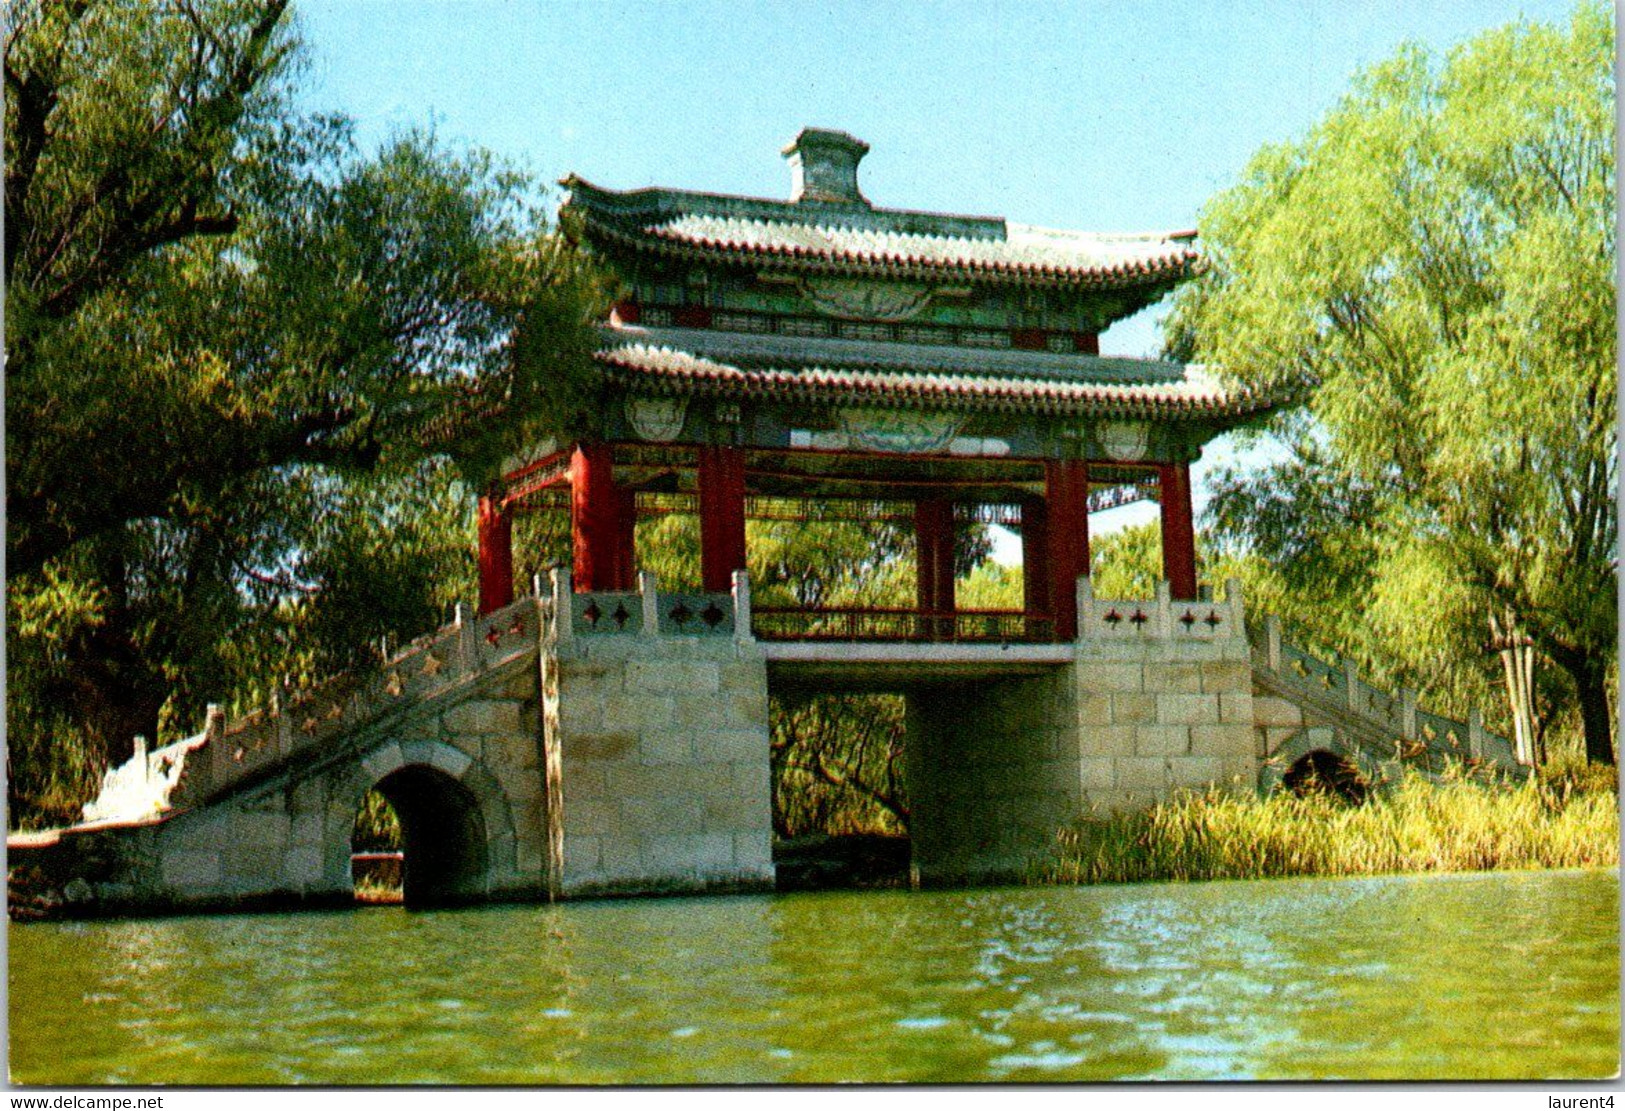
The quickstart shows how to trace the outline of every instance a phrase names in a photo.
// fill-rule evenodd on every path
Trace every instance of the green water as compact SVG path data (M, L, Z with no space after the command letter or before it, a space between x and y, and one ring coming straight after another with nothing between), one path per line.
M665 1083L1290 1078L1573 1078L1612 1075L1619 1063L1619 889L1612 871L1079 888L1028 888L622 901L413 913L391 908L332 913L11 926L10 941L11 1075L19 1083L345 1084L350 1083Z

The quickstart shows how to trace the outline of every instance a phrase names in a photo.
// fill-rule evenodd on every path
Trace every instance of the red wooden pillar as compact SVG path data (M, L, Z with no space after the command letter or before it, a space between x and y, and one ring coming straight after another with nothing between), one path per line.
M1048 517L1045 502L1036 499L1023 502L1021 510L1024 610L1029 617L1050 615L1052 606L1049 560ZM1029 635L1035 635L1038 628L1029 626Z
M951 613L955 608L953 504L945 498L927 498L916 501L915 508L917 604L919 609L928 613ZM951 618L926 623L934 636L948 635L952 628Z
M745 524L745 479L743 450L734 446L703 446L698 449L698 482L701 524L701 563L702 589L708 593L727 593L732 589L732 572L746 569Z
M1088 476L1086 463L1081 460L1052 460L1046 462L1046 497L1051 610L1057 640L1072 640L1077 634L1076 580L1091 571L1088 529Z
M916 550L916 608L927 613L935 610L936 578L935 574L937 535L928 502L916 501L914 511Z
M570 468L574 588L579 592L617 590L620 498L613 482L613 448L607 444L581 444L575 449Z
M478 524L479 610L481 614L489 613L508 605L513 601L512 532L512 513L491 495L480 496L478 507Z
M1164 577L1169 584L1171 597L1181 600L1194 600L1197 595L1197 586L1192 502L1188 463L1178 462L1160 465L1161 524Z

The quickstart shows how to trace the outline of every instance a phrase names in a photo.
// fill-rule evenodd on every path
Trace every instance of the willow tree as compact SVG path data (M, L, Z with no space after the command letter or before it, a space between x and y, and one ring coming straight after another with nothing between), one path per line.
M299 47L282 0L24 0L8 9L5 115L8 740L14 813L37 805L64 766L77 778L51 802L61 818L104 762L124 759L135 737L195 727L201 704L264 688L281 671L334 666L387 630L407 637L434 623L448 592L469 575L473 494L519 441L545 431L550 396L577 414L591 348L591 276L549 232L529 185L480 152L451 153L427 135L403 134L373 154L359 150L344 119L300 117L292 101Z
M1306 610L1320 605L1366 624L1368 641L1425 672L1442 653L1459 669L1502 672L1494 652L1526 645L1566 679L1553 696L1579 713L1590 760L1613 761L1608 683L1616 645L1616 402L1613 28L1608 8L1587 3L1562 27L1520 23L1478 37L1441 59L1415 46L1360 76L1349 94L1302 140L1260 151L1237 186L1212 201L1201 220L1214 274L1182 292L1174 317L1174 347L1298 404L1274 426L1287 451L1275 467L1223 482L1213 517L1225 536L1281 558Z

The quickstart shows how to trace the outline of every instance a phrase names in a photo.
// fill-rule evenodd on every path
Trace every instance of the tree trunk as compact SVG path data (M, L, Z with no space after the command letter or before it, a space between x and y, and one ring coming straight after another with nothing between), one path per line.
M1502 619L1492 612L1489 617L1493 645L1499 650L1503 666L1504 679L1513 726L1515 756L1520 763L1527 765L1543 763L1543 754L1539 739L1541 728L1535 710L1534 677L1534 647L1532 641L1521 632L1513 614L1509 611Z
M1586 755L1589 763L1615 765L1615 755L1611 732L1611 708L1604 671L1600 668L1587 668L1574 674L1584 730Z
M1500 653L1503 666L1505 686L1512 719L1515 758L1521 763L1527 765L1533 762L1530 740L1526 725L1527 719L1524 709L1521 686L1521 668L1514 649L1504 647Z
M159 716L172 687L155 655L145 649L135 627L138 618L129 605L129 570L121 549L113 543L96 553L98 577L107 594L99 623L65 645L66 689L71 693L66 715L85 739L88 752L106 768L121 765L133 756L135 736L144 735L150 745L157 745ZM187 662L183 657L176 661L183 668Z
M158 720L164 699L140 688L151 683L126 683L115 679L116 689L80 687L84 703L75 715L95 751L104 752L107 768L127 763L134 753L135 736L145 736L150 747L158 745Z
M1612 703L1608 693L1607 672L1607 658L1599 654L1593 656L1581 648L1554 642L1548 651L1552 658L1570 677L1574 683L1583 725L1586 755L1589 763L1615 765L1615 754L1612 739Z

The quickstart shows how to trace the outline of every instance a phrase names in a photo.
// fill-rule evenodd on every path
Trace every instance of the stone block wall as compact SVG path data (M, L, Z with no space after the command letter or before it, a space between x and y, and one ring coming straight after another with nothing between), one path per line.
M1252 671L1238 584L1229 584L1227 602L1174 602L1162 583L1154 600L1139 602L1095 599L1085 578L1079 589L1080 628L1072 679L1076 686L1078 763L1085 814L1143 808L1179 789L1204 789L1211 785L1250 792L1257 782L1258 756L1255 750Z
M1085 809L1100 812L1142 808L1180 788L1204 788L1211 784L1253 789L1258 761L1254 749L1252 683L1245 642L1112 641L1081 643L1073 671L1078 709L1078 762Z
M667 606L682 615L698 611L693 597L660 594L648 576L630 602L642 618L591 629L578 618L542 654L548 765L560 802L560 895L771 888L774 877L771 855L771 795L766 664L747 624L679 622L690 631L672 634ZM606 610L576 597L576 613ZM719 596L718 607L733 611L733 601Z
M1059 667L1048 675L923 687L906 694L906 772L911 802L910 827L913 875L922 885L1014 879L1051 844L1055 831L1077 815L1081 798L1074 689L1069 668Z
M1253 702L1254 708L1255 750L1260 759L1266 758L1275 752L1286 742L1310 724L1320 724L1307 715L1303 708L1288 699L1255 689Z

